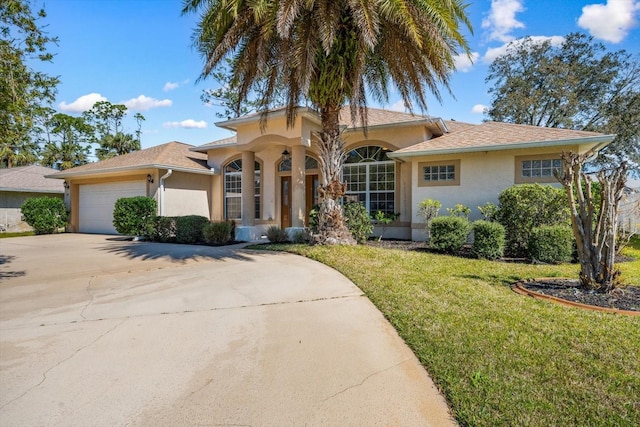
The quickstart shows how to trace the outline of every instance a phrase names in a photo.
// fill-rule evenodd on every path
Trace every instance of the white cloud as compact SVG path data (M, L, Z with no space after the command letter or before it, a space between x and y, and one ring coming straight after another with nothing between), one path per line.
M71 103L69 104L63 101L58 105L60 110L66 112L81 113L88 110L92 108L95 103L99 101L107 101L107 98L98 93L92 93L85 95L81 96Z
M169 99L160 100L150 97L144 95L140 95L139 97L131 99L127 101L120 102L128 108L133 110L144 111L148 110L152 108L161 107L167 107L172 105L172 101Z
M496 40L504 42L512 41L513 37L509 34L513 29L526 27L523 23L517 20L515 16L517 12L523 12L525 9L522 4L522 0L492 0L491 7L487 17L482 22L482 28L489 30L489 40Z
M389 110L393 111L404 112L406 111L405 105L403 100L401 99L400 99L389 107Z
M205 120L197 121L192 119L188 119L180 122L175 121L173 122L167 122L163 123L163 127L168 128L183 128L190 129L194 128L201 129L207 128L207 124Z
M484 114L485 111L489 109L489 107L485 105L481 104L477 104L472 107L471 112L474 114Z
M180 83L176 82L166 82L162 90L166 92L169 91L176 89L180 86Z
M474 63L476 63L479 57L479 52L473 52L469 55L465 54L454 55L454 63L456 70L462 72L466 72L470 71L473 67Z
M498 57L506 53L510 46L516 46L523 43L524 38L505 43L501 46L494 48L488 48L482 60L486 63L490 63ZM564 36L531 36L530 39L535 43L541 43L548 40L554 46L558 46L564 42Z
M631 0L607 0L606 4L593 4L587 5L582 8L582 14L578 20L578 25L582 28L588 30L593 37L614 43L619 43L626 37L630 29L636 25L635 15L640 9L640 2Z

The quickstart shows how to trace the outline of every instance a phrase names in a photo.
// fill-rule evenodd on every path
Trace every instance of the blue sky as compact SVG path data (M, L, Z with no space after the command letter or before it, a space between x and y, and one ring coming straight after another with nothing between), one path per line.
M48 17L42 21L50 35L59 37L59 45L49 49L56 55L53 62L42 70L62 78L54 108L68 114L76 115L89 108L99 99L127 105L130 113L125 125L129 133L135 131L134 113L139 112L147 118L143 125L142 144L144 148L175 140L198 145L229 136L229 132L217 127L216 108L201 103L200 96L203 89L216 87L216 82L208 79L195 84L202 68L202 60L191 46L191 37L197 16L181 16L182 0L32 0L34 8L44 5ZM466 35L473 54L473 65L464 57L459 57L458 70L451 78L452 98L444 89L442 105L431 95L428 114L448 119L477 123L483 120L482 108L490 103L485 82L488 64L508 43L526 36L552 38L557 41L570 32L581 31L592 35L610 50L624 49L640 55L640 0L579 0L468 0L468 13L475 33ZM393 96L386 108L403 111L403 107L398 96Z

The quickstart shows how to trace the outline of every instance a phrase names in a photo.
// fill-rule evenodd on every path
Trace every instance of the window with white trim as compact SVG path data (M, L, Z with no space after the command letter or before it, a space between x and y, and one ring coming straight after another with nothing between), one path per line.
M378 146L365 146L350 151L347 155L343 169L343 178L347 183L347 190L345 198L348 201L358 201L363 203L372 215L379 211L390 214L395 214L395 162L386 155L391 151Z
M242 211L242 160L238 159L229 163L224 169L224 184L225 194L224 198L225 206L225 219L241 219ZM255 185L255 219L260 218L260 165L256 160L254 173L255 175L254 181Z

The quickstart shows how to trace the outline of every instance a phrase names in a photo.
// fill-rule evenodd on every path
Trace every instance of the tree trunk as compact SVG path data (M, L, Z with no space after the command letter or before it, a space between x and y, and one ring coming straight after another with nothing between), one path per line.
M623 195L626 179L626 163L615 169L608 171L602 171L597 174L597 178L601 186L601 198L598 208L592 192L592 179L583 172L582 167L587 158L587 154L562 153L563 166L562 173L556 176L565 189L570 203L572 226L577 245L578 259L581 267L580 278L581 285L587 289L608 292L616 287L620 272L614 268L618 222L618 206Z
M339 107L321 109L322 130L319 135L320 166L322 177L322 184L317 188L321 204L318 216L318 232L314 237L314 243L331 245L338 244L345 244L352 245L356 243L351 233L347 228L340 201L347 189L347 184L341 181L341 174L345 156L344 147L339 126Z

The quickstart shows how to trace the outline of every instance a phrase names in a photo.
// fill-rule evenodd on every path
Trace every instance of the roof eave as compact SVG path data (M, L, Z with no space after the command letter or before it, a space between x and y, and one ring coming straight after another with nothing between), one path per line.
M388 153L387 155L392 158L406 158L435 155L457 153L464 153L490 151L502 151L515 149L553 147L565 145L576 145L597 144L592 150L596 152L600 150L614 139L616 135L604 135L600 136L548 141L523 142L501 145L480 146L460 148L451 148L432 150L425 150L403 153Z
M204 146L190 148L189 151L197 152L206 153L210 150L214 150L215 149L232 147L237 145L237 142L232 142L234 143L229 143L216 145Z
M173 171L209 175L214 175L215 171L208 169L191 168L166 164L145 164L143 165L136 165L92 170L86 171L71 172L72 168L68 171L60 171L55 174L44 176L47 178L63 179L96 175L103 175L120 172L124 172L145 169L172 169Z
M249 123L260 121L262 117L262 113L256 113L251 115L215 123L216 126L222 128L234 131L237 131L238 126ZM319 116L315 111L308 107L296 107L296 115L313 120L319 123ZM270 119L286 116L287 112L286 108L281 108L267 113L267 120Z
M0 187L0 191L13 192L37 193L45 193L60 194L64 194L64 189L57 190L55 189L49 189L29 188L7 187Z

